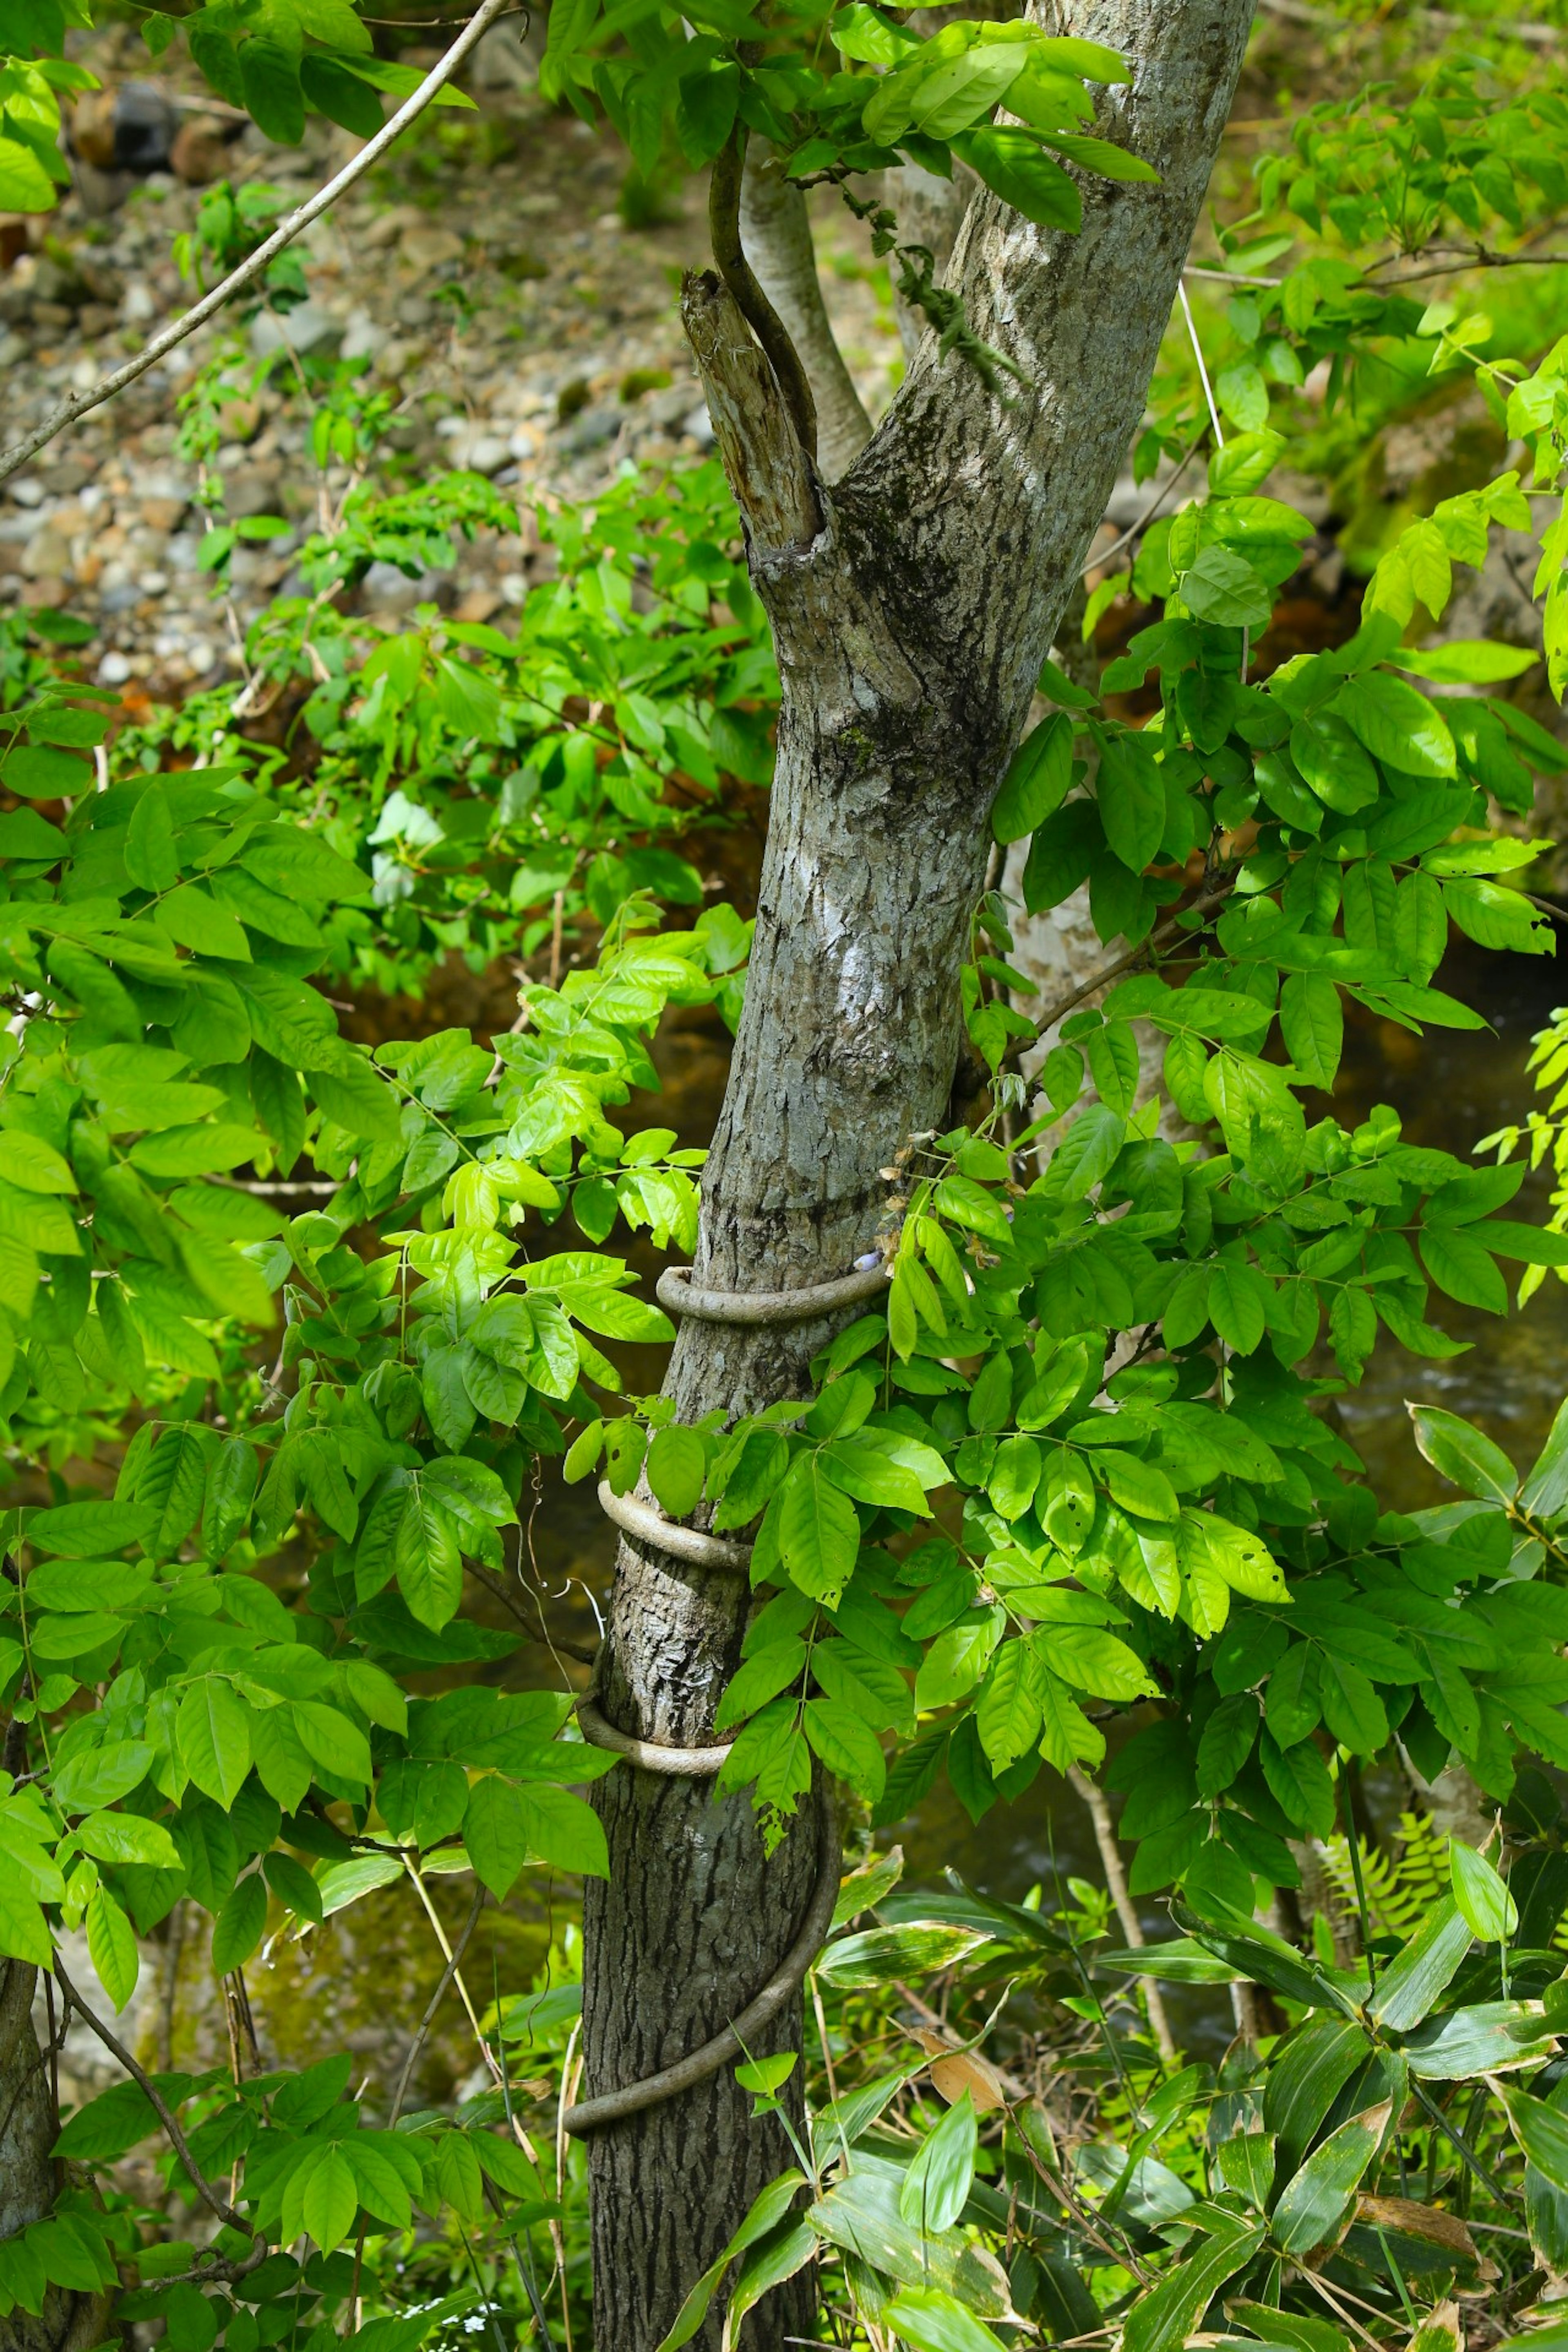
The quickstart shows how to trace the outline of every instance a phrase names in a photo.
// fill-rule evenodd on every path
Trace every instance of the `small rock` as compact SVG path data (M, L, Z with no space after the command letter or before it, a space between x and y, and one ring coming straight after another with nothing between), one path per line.
M111 688L118 687L127 682L132 674L130 660L123 653L112 650L104 655L98 665L96 679L99 684Z
M9 486L10 495L16 503L26 508L35 508L42 503L47 494L41 481L33 476L14 480Z
M440 579L438 574L429 572L411 580L395 565L380 560L368 566L360 588L366 610L394 613L410 611L418 604L435 601Z
M407 328L416 329L428 326L437 314L434 304L423 295L410 294L401 298L395 310L398 323Z
M308 299L281 315L267 310L258 313L250 327L251 347L258 356L264 357L289 346L298 353L331 351L342 340L344 323L312 300Z
M66 458L41 470L38 478L52 497L71 498L90 481L97 467L74 458Z
M364 307L357 307L349 313L344 324L341 355L346 360L377 357L388 345L391 339L387 329L374 321Z
M205 186L222 177L230 167L229 149L245 127L241 124L232 124L208 113L188 115L181 123L169 155L170 165L177 178L187 185Z
M422 275L447 263L460 261L464 251L463 240L451 230L422 226L405 232L399 245L401 257Z
M139 506L140 520L151 530L161 534L167 535L175 530L189 500L183 497L178 499L154 496L142 499Z
M280 480L280 469L276 467L247 466L226 474L224 483L225 503L228 515L236 520L275 512Z
M616 437L621 429L623 415L618 407L598 405L585 409L573 420L562 434L561 446L570 455L583 455L600 447Z
M25 576L30 578L67 578L70 572L69 541L51 522L44 526L26 544L23 556L22 570Z
M705 404L699 404L684 419L681 429L685 435L694 440L700 449L710 448L714 443L714 434L710 416Z
M68 601L71 592L69 579L56 575L24 581L21 600L25 606L36 610L58 608Z
M465 422L458 433L449 436L448 455L453 467L489 477L495 475L508 463L510 454L508 443L493 434L469 427Z
M133 279L127 284L121 304L121 317L128 326L137 327L145 325L156 315L158 306L151 289L143 279Z

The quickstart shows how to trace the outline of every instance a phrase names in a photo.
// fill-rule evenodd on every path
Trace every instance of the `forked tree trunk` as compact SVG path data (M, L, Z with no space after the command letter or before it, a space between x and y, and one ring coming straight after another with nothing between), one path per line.
M773 630L783 685L778 757L754 946L725 1103L706 1174L698 1270L715 1287L784 1289L840 1275L873 1243L889 1189L879 1175L913 1131L942 1124L960 1043L958 976L984 869L990 809L1062 606L1135 427L1240 67L1251 0L1082 0L1047 23L1118 47L1136 69L1133 87L1107 94L1101 127L1163 173L1159 188L1084 183L1085 226L1077 237L1041 231L986 197L971 209L952 267L976 331L1030 379L1007 408L927 342L890 415L845 480L826 492L801 455L762 356L728 296L711 278L689 284L684 312ZM766 1861L745 1798L715 1804L707 1785L622 1771L598 1786L613 1873L587 1899L584 2042L589 2094L616 2089L683 2056L728 2023L770 1976L799 1925L817 1864L816 1822L805 1820ZM697 2089L593 2136L595 2352L653 2352L691 2284L789 2154L777 2121L757 2123L727 2067ZM624 1729L668 1745L701 1744L738 1658L751 1598L744 1582L624 1542L613 1594L602 1707ZM806 1365L829 1327L757 1332L691 1320L682 1328L668 1382L682 1418L742 1412L807 1390ZM809 2272L759 2305L743 2339L759 2348L813 2333ZM798 2004L763 2046L802 2048ZM722 2297L696 2341L716 2352Z

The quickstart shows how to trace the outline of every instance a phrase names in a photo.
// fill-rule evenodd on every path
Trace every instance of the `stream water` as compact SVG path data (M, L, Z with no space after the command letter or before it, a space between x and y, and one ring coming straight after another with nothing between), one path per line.
M1405 1399L1419 1395L1475 1420L1522 1465L1533 1457L1568 1383L1568 1287L1550 1277L1523 1314L1503 1319L1448 1306L1445 1324L1472 1346L1447 1363L1420 1362L1386 1342L1335 1410L1388 1504L1413 1509L1443 1498L1443 1487L1414 1448ZM1534 1100L1526 1068L1531 1037L1566 990L1552 961L1470 954L1454 960L1444 984L1486 1013L1491 1028L1475 1033L1433 1032L1423 1041L1370 1019L1351 1026L1334 1109L1349 1124L1384 1102L1399 1112L1407 1137L1466 1156L1480 1135L1525 1116ZM395 2016L416 2013L440 1962L404 1890L374 1895L301 1946L276 1947L263 2000L278 2054L300 2063L344 2042L375 2061ZM1057 1873L1103 1883L1087 1811L1058 1776L1044 1770L1026 1796L973 1825L942 1780L912 1820L879 1839L902 1838L908 1884L937 1885L949 1868L983 1891L1015 1902ZM526 1520L526 1578L545 1596L554 1638L590 1644L614 1561L614 1535L595 1502L593 1482L569 1488L547 1467ZM658 1045L665 1091L628 1108L627 1122L675 1124L682 1142L701 1143L711 1131L727 1069L727 1035L703 1014L679 1014ZM525 1986L545 1958L552 1914L571 1890L542 1886L530 1873L503 1911L487 1913L479 1939L476 1982L510 1990ZM1215 2055L1232 2032L1228 2004L1213 1992L1168 1988L1173 2025L1188 2049ZM455 2012L432 2037L419 2069L418 2096L444 2099L473 2065L473 2053ZM530 1640L491 1673L510 1687L582 1682L582 1667L558 1662L542 1641ZM617 1350L629 1390L651 1390L661 1377L660 1349ZM1392 1775L1368 1777L1366 1798L1380 1826L1390 1828L1405 1798ZM432 1882L452 1930L467 1906L461 1881ZM1536 1219L1545 1213L1545 1178L1528 1181L1517 1213ZM1170 1932L1159 1897L1139 1905L1150 1937ZM487 1622L518 1630L498 1601L471 1594ZM661 1262L646 1249L632 1254L649 1285ZM1137 1726L1128 1719L1112 1735L1124 1740Z
M1471 1344L1468 1353L1436 1363L1413 1359L1385 1339L1359 1385L1338 1402L1341 1426L1363 1460L1375 1488L1391 1507L1415 1508L1443 1499L1445 1491L1412 1442L1405 1399L1419 1396L1475 1420L1522 1465L1534 1455L1568 1384L1568 1287L1551 1276L1523 1313L1503 1319L1446 1303L1445 1327ZM1526 1114L1534 1099L1526 1067L1531 1041L1564 991L1552 960L1477 955L1455 956L1442 982L1484 1013L1491 1025L1482 1032L1432 1031L1419 1040L1389 1023L1352 1022L1333 1108L1350 1125L1384 1102L1398 1111L1407 1138L1468 1157L1476 1139ZM973 1825L942 1783L902 1832L910 1877L933 1878L950 1865L987 1891L1015 1900L1054 1868L1100 1878L1086 1811L1055 1776L1044 1773L1024 1799ZM547 1475L531 1529L534 1562L542 1587L563 1595L551 1618L572 1639L594 1637L589 1595L604 1594L614 1557L614 1536L595 1507L591 1484L573 1489ZM722 1041L697 1024L676 1031L662 1054L668 1087L656 1115L704 1139L723 1074ZM531 1644L509 1664L507 1680L556 1679L547 1651ZM657 1351L624 1351L632 1385L658 1379ZM1531 1219L1545 1213L1545 1176L1528 1180L1516 1213Z

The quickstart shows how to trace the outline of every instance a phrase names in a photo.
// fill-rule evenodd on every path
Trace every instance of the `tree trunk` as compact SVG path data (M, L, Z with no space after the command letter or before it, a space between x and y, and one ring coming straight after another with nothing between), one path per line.
M748 535L752 577L772 617L783 686L777 765L752 955L726 1100L705 1176L698 1276L712 1287L786 1289L843 1274L873 1242L889 1193L881 1174L913 1131L942 1125L960 1046L959 974L986 861L989 806L1023 723L1041 659L1134 429L1241 62L1250 0L1089 0L1058 26L1119 47L1137 68L1133 87L1107 94L1101 126L1163 173L1158 189L1084 182L1085 226L1077 237L1041 231L985 196L972 207L952 268L977 331L1023 367L1031 383L1006 409L928 340L891 413L845 481L826 492L794 440L766 363L715 278L688 285L685 316ZM770 1976L798 1927L817 1866L816 1822L803 1820L767 1861L745 1798L715 1803L701 1785L620 1772L598 1786L612 1874L585 1901L585 2087L598 2095L683 2056L728 2022ZM697 2089L592 2136L595 2352L654 2352L686 2293L788 2155L776 2120L754 2124L727 2067ZM623 1542L612 1600L601 1707L623 1729L668 1745L701 1744L738 1655L751 1600L744 1582ZM827 1324L761 1331L690 1320L681 1328L668 1382L683 1421L803 1394ZM812 2334L809 2272L759 2305L744 2339L759 2348ZM798 2001L763 2046L802 2047ZM695 2341L713 2352L721 2325L721 2295Z
M40 2048L31 2012L38 1971L16 1958L0 1962L0 2242L47 2214L58 2192L59 2169L48 2154L58 2133L47 2058ZM100 2341L108 2306L106 2297L49 2286L41 2315L35 2316L18 2307L0 2322L0 2352L78 2352Z

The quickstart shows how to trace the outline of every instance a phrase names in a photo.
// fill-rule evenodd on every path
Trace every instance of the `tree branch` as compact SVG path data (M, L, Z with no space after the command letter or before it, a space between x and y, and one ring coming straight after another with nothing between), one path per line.
M761 288L775 310L804 369L817 411L819 464L828 482L839 478L871 436L872 426L837 344L823 297L810 220L803 190L787 178L767 141L753 137L747 146L741 186L740 226L744 251Z
M823 528L811 460L783 400L775 376L727 285L709 271L687 278L682 297L682 319L703 383L719 447L754 548L763 552L781 552L807 547Z
M1226 902L1235 885L1228 884L1199 899L1158 928L1149 938L1120 957L1097 970L1066 996L1057 1001L1039 1017L1035 1029L1035 1039L1044 1036L1079 1005L1184 930L1191 932L1193 917L1206 919Z
M387 2129L396 2129L413 2071L441 2003L458 1969L486 1901L487 1891L482 1883L477 1889L470 1911L422 2017L409 2048L397 2083Z
M485 0L457 39L409 98L338 174L279 226L260 247L189 310L154 336L140 353L81 393L72 394L20 441L0 454L0 483L13 476L61 431L126 388L204 325L238 292L263 274L269 262L384 156L405 130L425 111L493 22L515 5L515 0Z
M200 2200L226 2226L254 2239L260 2233L207 2182L192 2157L182 2128L154 2082L107 2025L89 2008L68 1977L57 1948L52 1970L70 2005L144 2093Z
M815 460L816 455L817 424L813 392L798 352L745 255L741 233L741 209L746 133L738 121L712 167L710 187L710 233L715 261L725 284L767 359L802 448Z

